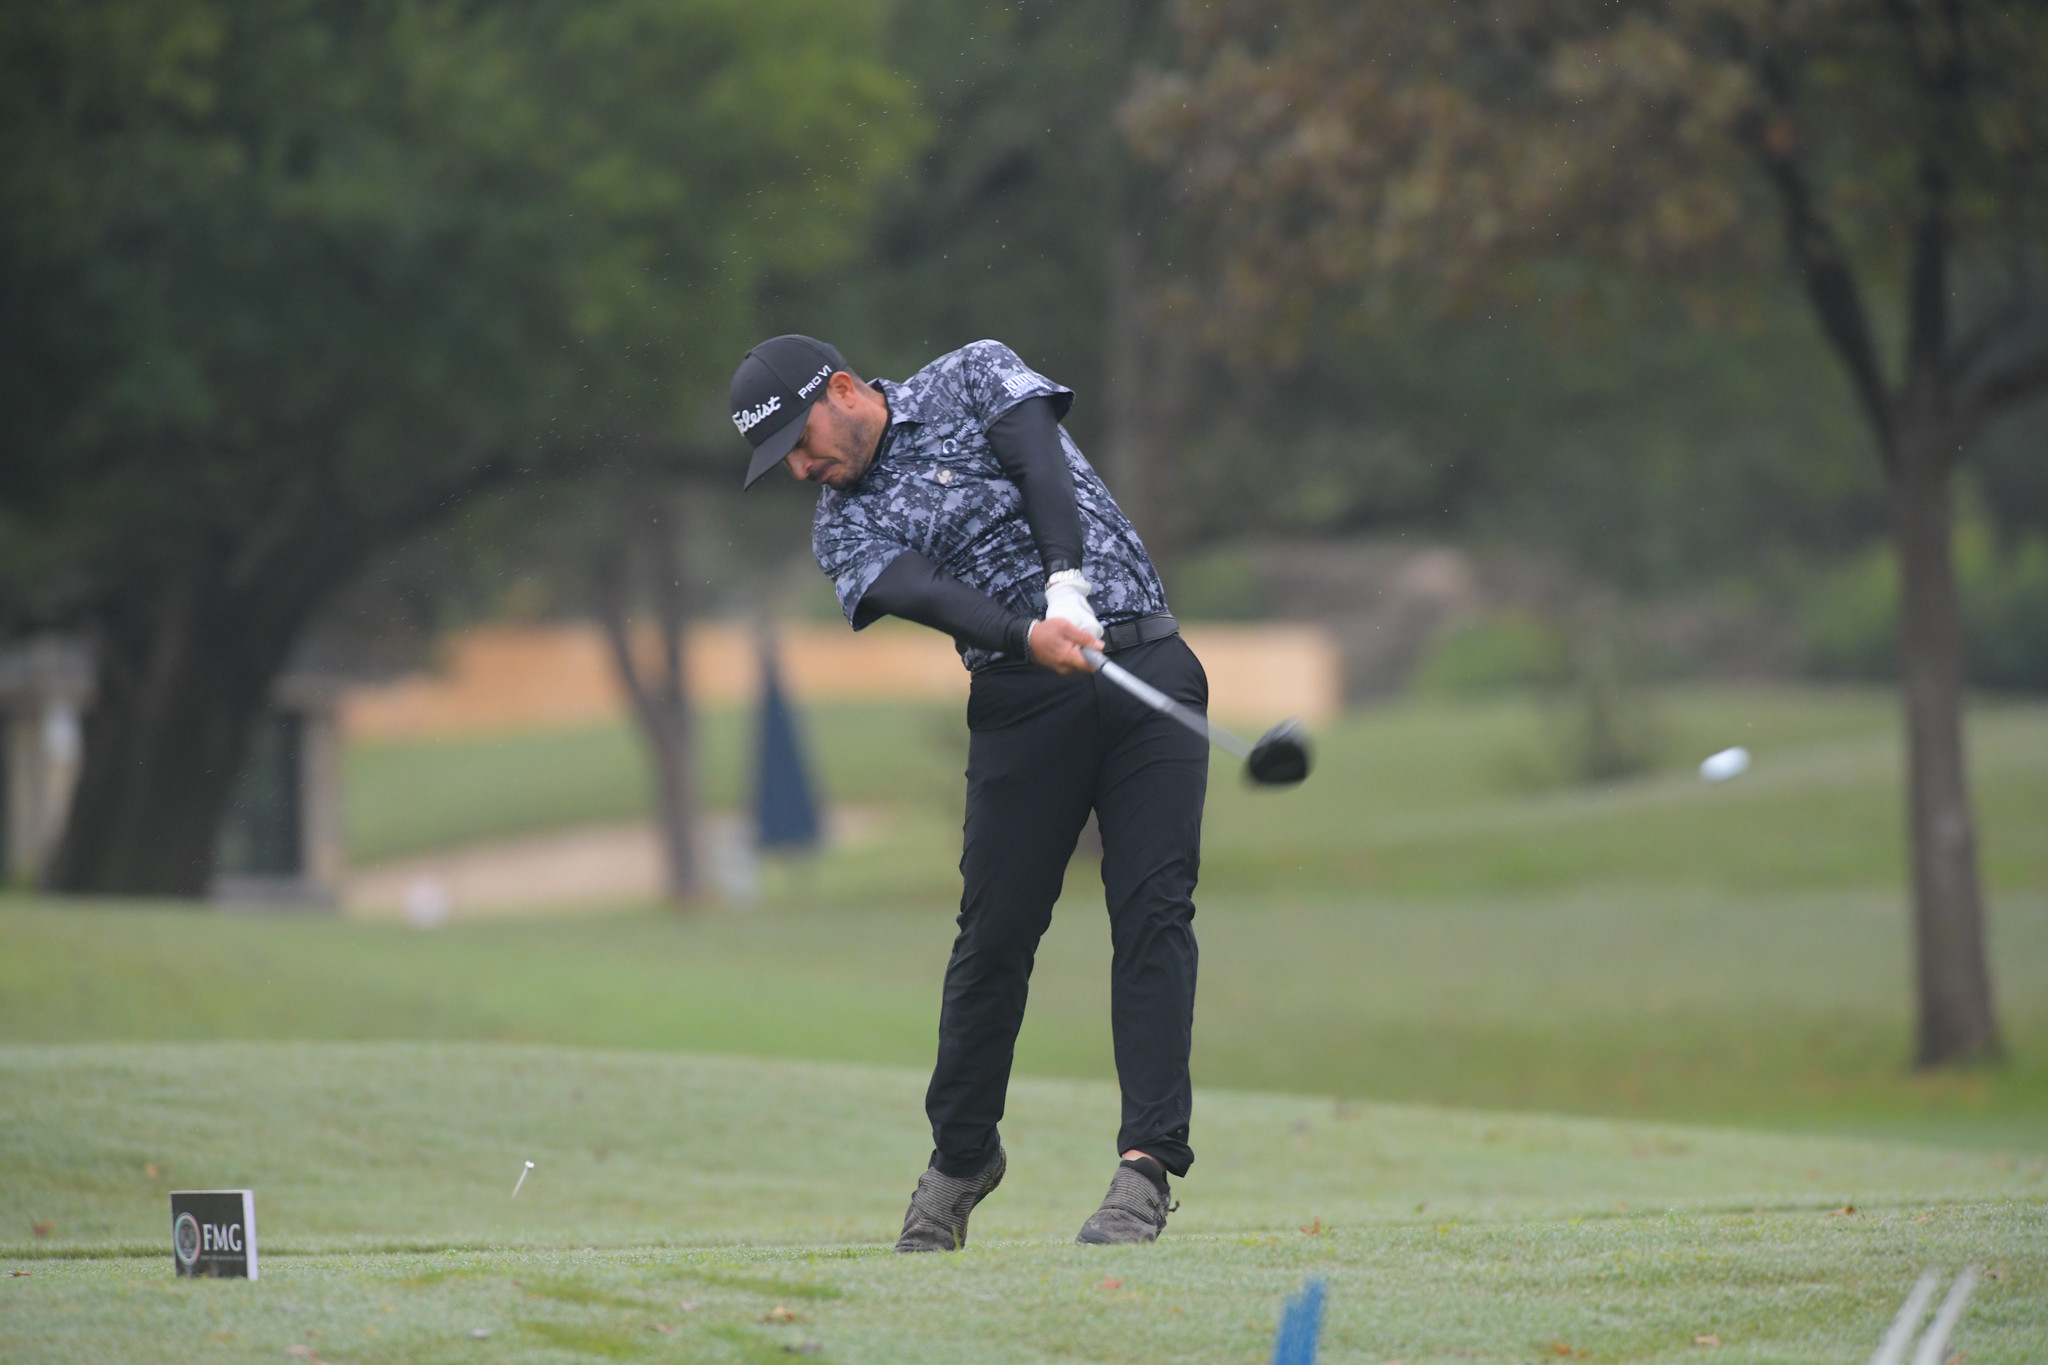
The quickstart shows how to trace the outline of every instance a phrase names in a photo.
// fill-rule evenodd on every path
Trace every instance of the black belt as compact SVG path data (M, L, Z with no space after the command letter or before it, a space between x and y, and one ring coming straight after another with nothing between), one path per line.
M1104 624L1101 633L1108 653L1114 653L1169 637L1178 633L1178 623L1170 613L1158 613L1137 618Z

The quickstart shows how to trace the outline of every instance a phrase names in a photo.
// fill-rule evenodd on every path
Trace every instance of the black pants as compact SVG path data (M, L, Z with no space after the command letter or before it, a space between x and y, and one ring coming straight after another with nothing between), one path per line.
M1123 1116L1116 1151L1142 1149L1179 1176L1191 1165L1189 1056L1198 955L1192 924L1208 757L1205 740L1094 675L1060 675L1034 665L985 668L973 678L968 710L970 741L959 928L945 980L937 1062L926 1100L940 1172L962 1178L978 1172L994 1152L1035 954L1089 810L1095 809L1103 846L1102 870L1112 937L1112 1021ZM1198 659L1177 635L1117 653L1115 661L1189 707L1206 710L1207 682Z

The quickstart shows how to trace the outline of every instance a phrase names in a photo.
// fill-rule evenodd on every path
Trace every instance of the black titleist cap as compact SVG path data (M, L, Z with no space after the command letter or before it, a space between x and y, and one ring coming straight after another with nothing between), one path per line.
M732 420L754 449L743 486L747 488L784 459L802 436L810 406L823 392L831 374L848 369L840 353L827 343L795 333L766 340L748 352L732 379L729 396Z

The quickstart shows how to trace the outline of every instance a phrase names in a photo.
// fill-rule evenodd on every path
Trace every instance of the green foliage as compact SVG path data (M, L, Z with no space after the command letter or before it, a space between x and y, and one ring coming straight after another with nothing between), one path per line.
M2048 692L2048 536L2034 531L2005 546L1980 518L1961 518L1955 534L1955 568L1962 597L1971 684L1986 689L2032 692ZM1798 609L1805 627L1810 664L1820 676L1890 680L1896 676L1899 587L1895 555L1889 546L1875 546L1837 569L1816 574L1803 592Z
M0 17L0 293L10 319L0 351L0 632L31 622L88 630L100 649L98 711L54 879L63 886L190 892L206 884L215 831L255 713L313 615L375 549L440 520L483 490L530 473L620 461L677 463L708 428L729 443L715 400L756 323L755 291L766 274L817 271L853 248L871 181L901 160L918 131L904 88L876 60L880 11L816 0L537 0L481 8L452 0L386 0L340 9L306 0L98 0L71 6L9 6Z
M1410 686L1419 696L1474 697L1534 689L1545 698L1548 715L1546 750L1508 761L1505 771L1534 788L1562 782L1606 782L1653 770L1661 747L1648 692L1629 653L1629 643L1614 621L1596 615L1554 620L1523 611L1503 609L1447 634L1424 660Z
M1238 551L1224 551L1183 559L1173 566L1166 585L1173 608L1181 619L1228 621L1256 620L1266 615L1268 608L1255 563L1250 556Z
M766 7L721 0L530 3L493 9L388 0L347 17L292 0L232 8L191 0L104 0L94 5L10 9L0 53L10 66L7 278L63 386L9 429L59 511L88 496L59 457L99 464L100 512L162 521L166 496L220 518L271 516L325 464L336 511L400 504L494 450L530 453L594 427L691 431L751 324L751 286L767 271L813 268L848 250L867 182L905 151L905 92L864 53L877 12L797 0ZM25 387L31 377L17 355L5 378Z
M1523 690L1557 681L1565 669L1565 643L1554 624L1525 611L1505 610L1493 612L1442 635L1418 667L1410 686L1418 696L1470 696Z

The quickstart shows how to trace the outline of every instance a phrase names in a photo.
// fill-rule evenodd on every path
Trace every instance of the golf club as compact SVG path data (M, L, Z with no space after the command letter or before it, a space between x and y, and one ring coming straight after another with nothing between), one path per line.
M1099 651L1084 647L1080 653L1100 675L1161 713L1181 723L1244 762L1247 780L1258 786L1290 786L1300 783L1308 775L1313 757L1307 729L1297 720L1290 719L1273 726L1254 744L1192 712L1110 660Z

